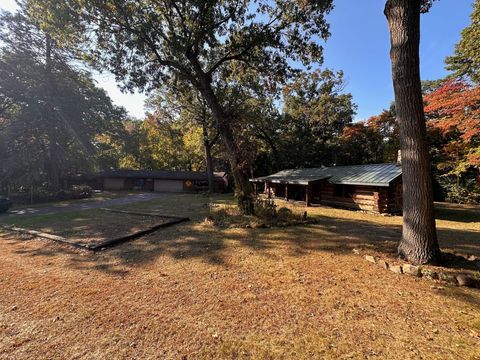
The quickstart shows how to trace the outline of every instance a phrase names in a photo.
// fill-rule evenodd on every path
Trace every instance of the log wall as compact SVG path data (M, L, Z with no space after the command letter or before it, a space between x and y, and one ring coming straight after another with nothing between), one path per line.
M335 194L335 185L325 182L313 186L313 202L331 206L355 209L380 213L395 213L401 211L401 182L394 184L390 187L360 186L348 186L352 196L339 196Z
M344 196L338 196L335 191L335 185L327 182L322 182L311 186L289 185L287 192L284 184L270 184L265 188L270 190L273 197L279 197L288 200L297 200L306 201L310 206L310 203L324 204L329 206L361 210L379 213L397 213L401 212L402 206L402 184L400 179L391 184L389 187L367 186L361 186L355 185L347 186Z

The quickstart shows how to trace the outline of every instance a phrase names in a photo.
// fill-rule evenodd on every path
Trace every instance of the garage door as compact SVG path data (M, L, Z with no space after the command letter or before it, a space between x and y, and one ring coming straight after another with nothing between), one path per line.
M181 180L155 180L154 185L154 191L159 192L183 192L183 181Z
M104 179L104 189L109 190L120 190L124 189L124 179L111 178L108 178Z

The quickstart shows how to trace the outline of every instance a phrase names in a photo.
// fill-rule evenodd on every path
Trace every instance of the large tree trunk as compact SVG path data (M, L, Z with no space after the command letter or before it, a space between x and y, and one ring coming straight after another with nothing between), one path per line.
M249 180L249 175L248 166L242 158L241 160L241 155L236 143L231 129L227 120L224 119L219 125L220 138L222 139L231 168L235 184L235 193L240 209L246 214L253 214L254 210L253 205L253 198L254 196L253 187Z
M438 261L440 254L435 225L433 201L433 188L432 179L426 134L426 128L421 88L419 64L420 18L421 0L387 0L385 8L385 13L390 28L392 74L398 123L399 122L403 180L403 226L402 237L399 243L398 252L401 257L414 264L433 263Z
M213 162L211 151L212 145L209 138L208 133L207 125L205 121L202 123L203 135L203 140L205 153L205 157L207 172L208 183L209 189L209 193L215 193L215 182Z
M193 63L197 68L197 74L200 79L199 87L198 89L202 95L211 111L214 119L218 126L219 135L225 148L226 153L231 169L235 185L235 193L240 209L246 214L253 214L254 210L253 200L254 196L253 187L249 180L248 164L244 160L236 142L231 127L231 120L220 104L214 92L207 76L199 70L199 65L194 60Z

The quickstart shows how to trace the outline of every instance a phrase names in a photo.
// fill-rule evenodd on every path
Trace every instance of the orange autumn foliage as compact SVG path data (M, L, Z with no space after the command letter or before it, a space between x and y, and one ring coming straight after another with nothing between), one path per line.
M443 136L459 136L461 140L468 143L480 137L480 87L472 86L461 80L449 80L436 90L428 94L424 97L425 103L425 112L428 122L428 126L438 129Z

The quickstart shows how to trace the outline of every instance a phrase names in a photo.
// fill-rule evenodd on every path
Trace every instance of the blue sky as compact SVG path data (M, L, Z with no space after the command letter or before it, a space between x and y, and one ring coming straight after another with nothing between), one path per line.
M334 0L335 8L328 17L331 28L331 35L324 47L325 66L338 70L343 70L347 81L346 91L352 93L354 101L358 106L357 120L367 118L373 115L377 115L383 108L387 108L393 99L393 89L391 77L391 66L389 56L389 38L387 22L383 14L385 0ZM444 68L444 58L453 53L455 44L459 41L462 29L469 25L473 0L440 0L435 2L429 13L422 15L421 22L421 73L422 79L437 79L444 76L448 73Z
M328 17L332 35L324 46L325 67L344 71L347 83L345 91L352 93L354 101L358 106L357 121L380 113L383 108L387 108L393 99L393 93L389 55L389 39L387 23L383 14L384 0L334 0L335 8ZM437 79L447 74L444 68L444 58L453 53L455 43L460 39L461 30L468 25L473 0L438 0L429 13L422 16L421 51L421 74L423 79ZM144 115L143 105L145 97L141 94L123 94L118 88L112 75L105 73L95 75L98 84L105 89L116 104L124 106L132 116L140 118ZM0 8L12 11L16 6L14 0L0 0Z

